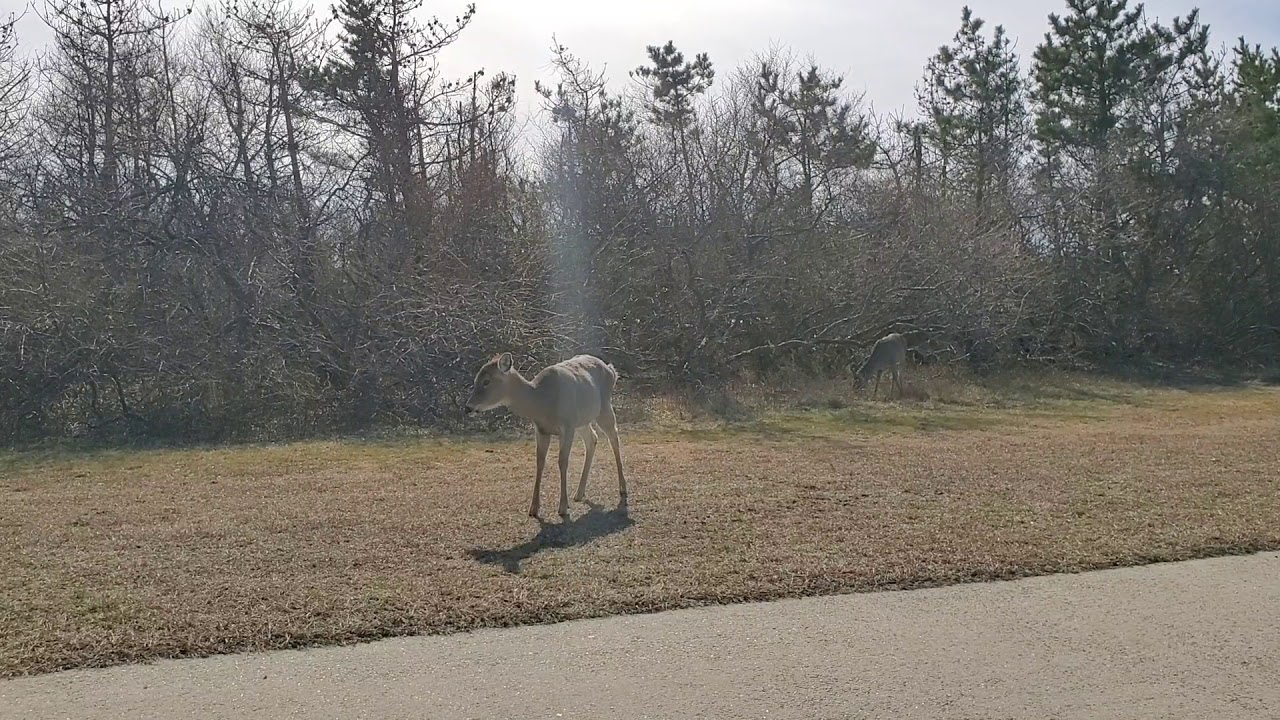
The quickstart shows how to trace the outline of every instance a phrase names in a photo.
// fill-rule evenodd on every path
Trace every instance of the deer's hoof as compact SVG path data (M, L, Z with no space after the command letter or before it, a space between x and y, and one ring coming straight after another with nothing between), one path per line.
M539 514L539 509L536 505L531 507L528 513L530 517L537 518Z
M578 494L573 498L574 502L582 502L586 500L585 494Z

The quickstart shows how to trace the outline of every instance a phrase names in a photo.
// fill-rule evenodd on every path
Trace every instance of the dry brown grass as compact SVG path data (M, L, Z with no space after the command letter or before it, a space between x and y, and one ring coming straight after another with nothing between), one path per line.
M1037 394L960 388L941 400L939 385L924 389L925 401L866 404L846 387L791 388L788 395L743 391L738 424L715 423L673 400L628 409L635 423L622 427L631 485L631 515L615 514L616 482L607 450L598 459L588 496L599 506L574 505L572 522L541 525L525 516L533 463L532 441L348 441L204 450L0 455L0 676L157 658L354 641L396 634L447 631L807 594L920 586L1280 547L1280 391L1255 387L1188 392L1065 380ZM554 508L555 481L543 501Z

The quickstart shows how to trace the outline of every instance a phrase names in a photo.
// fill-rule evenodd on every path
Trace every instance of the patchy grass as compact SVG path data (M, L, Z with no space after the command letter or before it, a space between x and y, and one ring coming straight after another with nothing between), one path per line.
M783 377L765 385L742 382L692 397L664 395L632 399L620 413L630 426L637 424L659 432L675 430L705 439L722 438L745 431L768 435L823 435L854 430L870 433L912 431L982 429L1043 419L1093 420L1108 417L1120 409L1181 402L1186 393L1168 387L1146 386L1073 373L1006 373L993 378L978 378L949 368L914 368L904 371L904 397L891 396L886 378L879 398L873 400L871 388L859 388L848 378ZM1210 392L1214 388L1204 387L1197 392Z
M864 391L828 382L777 388L739 387L724 396L735 418L719 420L702 404L667 398L627 399L621 414L632 504L628 515L615 513L616 480L607 444L597 456L589 497L597 504L574 504L572 521L541 523L524 516L532 484L533 450L530 439L459 440L410 438L179 450L0 453L0 676L159 658L357 641L396 634L451 631L698 605L824 593L912 587L1280 548L1280 389L1259 386L1180 390L1063 377L985 384L961 378L908 376L908 401L867 403ZM558 481L544 486L543 509L554 513Z

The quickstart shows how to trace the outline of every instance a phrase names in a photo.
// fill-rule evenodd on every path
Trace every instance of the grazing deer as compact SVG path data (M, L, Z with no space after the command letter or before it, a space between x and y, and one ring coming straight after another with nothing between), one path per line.
M574 501L583 501L598 437L596 427L605 433L612 447L617 467L620 494L619 509L626 510L627 491L615 414L610 400L619 375L611 365L592 355L580 355L542 369L530 382L514 369L511 353L503 353L491 359L478 371L465 407L468 415L505 406L517 415L533 422L536 441L536 472L530 516L538 517L541 482L552 435L559 436L559 463L561 491L558 512L562 518L568 518L567 477L570 453L576 433L584 427L585 460L581 478Z
M905 360L907 344L903 335L899 333L892 333L880 339L875 343L868 358L858 370L857 375L861 385L865 385L873 373L875 377L875 387L873 394L873 400L878 390L881 374L887 370L891 373L892 384L897 387L900 398L902 394L900 374L900 366Z

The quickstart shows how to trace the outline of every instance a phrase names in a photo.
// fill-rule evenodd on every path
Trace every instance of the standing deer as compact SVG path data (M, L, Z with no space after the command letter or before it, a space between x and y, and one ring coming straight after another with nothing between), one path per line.
M861 385L865 385L873 373L875 377L875 387L873 394L873 400L878 390L881 374L887 370L891 373L892 384L897 387L900 398L902 394L900 374L900 366L905 361L907 343L903 335L899 333L892 333L882 338L875 343L868 358L859 369L857 375Z
M539 516L540 488L551 437L559 436L559 464L561 492L558 513L563 518L568 519L567 478L570 453L576 433L584 427L585 460L581 478L574 500L580 503L585 497L586 487L598 438L596 428L604 432L611 444L617 466L620 498L619 509L626 510L627 491L615 414L610 400L619 375L611 365L592 355L580 355L542 369L530 382L514 369L511 353L503 353L491 359L478 371L465 407L468 415L505 406L517 415L533 422L536 441L536 472L530 516Z

